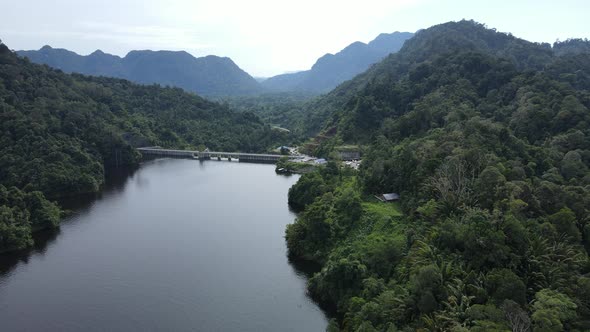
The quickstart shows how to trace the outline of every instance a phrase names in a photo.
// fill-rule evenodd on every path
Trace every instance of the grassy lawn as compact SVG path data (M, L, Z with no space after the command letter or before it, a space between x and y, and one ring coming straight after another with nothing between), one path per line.
M389 203L385 203L378 201L374 198L371 200L365 200L363 203L363 209L367 212L380 218L384 219L388 219L391 217L398 217L403 215L401 208L398 202Z
M356 241L364 241L365 237L374 233L389 236L399 234L403 234L403 229L405 226L402 209L399 202L385 203L381 201L374 196L369 194L361 194L361 198L363 211L363 215L344 242L353 243ZM358 179L356 176L345 177L342 181L341 188L349 187L352 188L359 188Z
M373 197L364 197L362 204L363 210L364 211L363 216L353 231L349 235L346 241L352 243L356 241L364 241L365 237L372 233L388 235L399 233L403 224L399 223L403 214L399 205L399 203L384 203L379 201Z
M286 168L292 171L299 171L311 169L312 170L316 167L318 167L316 165L308 163L296 162L292 162L290 161L286 163Z

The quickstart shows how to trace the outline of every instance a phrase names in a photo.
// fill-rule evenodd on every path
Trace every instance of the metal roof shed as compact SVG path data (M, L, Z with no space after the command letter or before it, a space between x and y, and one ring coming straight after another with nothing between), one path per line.
M383 201L388 202L396 201L400 199L400 198L399 194L395 193L387 193L382 195Z

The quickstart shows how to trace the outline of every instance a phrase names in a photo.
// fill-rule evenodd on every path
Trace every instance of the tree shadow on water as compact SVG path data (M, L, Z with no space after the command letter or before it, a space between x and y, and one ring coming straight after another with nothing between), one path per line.
M43 230L33 234L34 243L33 247L23 250L1 254L0 255L0 279L1 279L7 276L20 264L27 264L32 256L40 255L44 255L49 247L57 238L62 231L58 228L57 229Z
M75 214L82 214L90 209L95 202L101 199L106 195L115 194L119 193L123 191L127 183L139 169L138 167L120 167L118 168L105 168L105 182L100 191L95 193L78 194L74 196L59 198L58 203L65 211L67 216Z
M296 259L289 257L289 264L293 269L298 276L305 277L306 281L308 280L321 270L321 265L315 262L301 259ZM326 303L314 298L307 290L306 293L307 297L315 303L324 313L328 318L335 318L337 315L337 309L335 305L331 303Z
M67 217L86 213L96 201L101 199L106 194L115 193L123 191L128 180L134 175L138 168L136 167L121 167L119 168L110 168L105 169L106 180L104 185L100 192L96 193L82 194L70 197L66 197L58 199L58 203L66 214L62 217L62 223L75 220ZM52 243L56 241L61 232L61 228L43 230L33 233L34 244L32 248L0 254L0 280L9 276L16 267L21 264L28 264L31 257L45 254Z

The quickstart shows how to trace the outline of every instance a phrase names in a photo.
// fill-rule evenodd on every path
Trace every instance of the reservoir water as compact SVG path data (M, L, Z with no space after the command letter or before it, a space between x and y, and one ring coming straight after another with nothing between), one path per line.
M228 162L162 159L145 163L137 171L109 184L99 198L85 204L76 204L73 215L64 220L59 231L38 235L35 249L25 253L0 255L0 319L3 331L324 331L327 324L326 316L305 293L306 275L287 260L284 232L286 224L293 222L295 216L287 207L287 191L298 178L275 175L273 165L251 164Z

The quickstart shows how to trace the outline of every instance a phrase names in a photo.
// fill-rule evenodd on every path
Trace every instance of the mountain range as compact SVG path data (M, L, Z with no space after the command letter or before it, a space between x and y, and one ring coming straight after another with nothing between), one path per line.
M131 51L123 58L102 52L98 50L87 56L83 56L68 50L45 46L37 51L16 51L21 56L25 56L33 62L48 65L68 73L74 72L87 75L123 78L140 84L156 84L179 87L191 92L206 96L229 95L248 95L258 93L262 90L257 81L247 73L238 67L230 58L211 55L197 58L184 51Z
M331 90L343 82L350 79L366 70L373 64L379 61L391 53L395 53L403 46L404 42L413 36L413 33L407 32L395 32L390 34L383 33L367 44L358 41L351 44L336 54L327 54L318 59L310 70L280 75L272 77L262 82L262 86L269 90L282 92L291 91L319 93L324 93Z
M336 54L327 54L318 59L310 70L280 75L263 80L251 76L236 65L230 58L211 55L197 58L184 51L152 51L148 50L132 51L122 58L98 50L86 56L64 49L45 46L38 50L17 51L18 55L29 58L32 62L48 65L68 73L78 73L87 75L123 78L140 84L156 84L179 87L191 92L206 96L221 96L254 95L266 92L302 92L318 94L328 92L343 82L362 72L389 54L398 51L406 40L412 37L412 32L395 32L390 34L381 34L370 43L354 42Z

